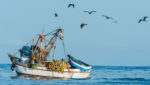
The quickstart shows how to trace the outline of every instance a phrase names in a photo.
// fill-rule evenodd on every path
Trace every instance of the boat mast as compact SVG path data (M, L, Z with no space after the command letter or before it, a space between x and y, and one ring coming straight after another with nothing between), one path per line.
M56 32L52 34L55 36L53 36L45 47L41 52L42 55L45 51L46 52L50 53L50 52L53 47L55 49L56 48L55 43L60 32L61 33L62 33L62 29L58 29L54 31L56 31ZM43 35L43 38L41 41L45 40L44 39L44 37L48 36L50 33L49 33L45 35ZM46 58L48 56L46 55L43 57ZM41 45L42 47L42 42Z
M62 33L62 29L58 29L54 31L53 32L55 33L49 33L45 35L41 34L38 34L39 37L37 41L33 52L33 56L37 55L36 56L37 59L36 59L38 63L41 63L41 58L43 62L44 58L45 60L46 58L50 52L53 47L55 49L56 48L55 43L57 39L57 37L61 37L58 35ZM50 34L54 35L53 36L45 47L43 50L43 42L46 36L50 35ZM39 43L40 45L38 48ZM38 53L38 54L35 53L39 52Z
M48 50L50 53L51 48L55 47L55 43L60 32L61 34L62 30L63 29L58 29L57 28L56 33L55 32L53 37L52 37L47 45L44 50Z

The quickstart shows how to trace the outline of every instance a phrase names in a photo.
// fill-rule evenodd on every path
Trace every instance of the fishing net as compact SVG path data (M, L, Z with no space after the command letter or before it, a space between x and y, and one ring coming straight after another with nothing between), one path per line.
M60 72L62 72L63 74L64 70L64 69L68 69L72 67L71 66L68 62L60 60L51 60L48 65L49 66L47 66L49 70Z

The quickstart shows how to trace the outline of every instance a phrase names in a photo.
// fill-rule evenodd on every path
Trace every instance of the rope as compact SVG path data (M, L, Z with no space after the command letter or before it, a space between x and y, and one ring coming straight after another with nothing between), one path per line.
M52 60L54 58L54 55L55 55L55 49L56 49L56 46L52 48L55 48L53 50ZM55 40L55 44L57 42L57 39ZM57 38L57 37L56 37Z
M32 42L33 40L37 38L38 35L35 36L35 37L24 45L25 46ZM20 52L18 51L13 55L15 56Z
M53 34L52 33L56 31L56 30L53 31L48 33L43 36L46 36Z
M38 35L36 35L33 39L26 43L25 46L32 42L33 42L33 40L37 38Z
M20 52L18 51L13 55L15 56Z
M53 47L48 50L49 51L49 53L51 52L51 54L49 54L49 59L51 59L51 57L50 56L52 55L52 59L54 59L54 55L55 55L55 49L56 49L56 47ZM55 40L55 43L57 42L57 39ZM52 44L52 45L55 45L55 44ZM57 38L57 37L56 37Z
M66 61L67 59L67 57L65 47L64 40L62 40L62 44L64 49L65 59Z
M53 52L52 59L54 59L55 51L56 48L54 48Z

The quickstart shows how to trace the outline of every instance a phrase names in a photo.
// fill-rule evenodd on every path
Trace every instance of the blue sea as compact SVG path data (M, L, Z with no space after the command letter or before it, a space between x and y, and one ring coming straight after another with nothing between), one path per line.
M46 79L38 77L34 78L33 77L21 76L17 76L16 73L11 71L10 66L12 65L6 64L0 64L0 85L150 85L150 65L149 67L133 66L93 66L92 71L88 79Z

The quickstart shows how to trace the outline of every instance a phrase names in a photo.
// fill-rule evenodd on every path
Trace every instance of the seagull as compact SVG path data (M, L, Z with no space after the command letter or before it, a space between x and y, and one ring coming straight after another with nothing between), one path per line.
M147 22L147 20L145 20L149 17L145 16L144 15L143 19L141 19L137 22L140 23L143 21Z
M70 4L69 3L68 8L72 6L74 9L75 5L74 4Z
M80 24L81 29L85 26L89 24L82 23L81 26Z
M108 20L109 20L109 19L113 21L113 23L117 23L119 22L115 20L111 17L104 15L101 16L104 17Z
M53 15L56 17L58 17L58 14L56 13Z
M86 12L90 14L94 13L95 12L97 11L83 11Z
M107 19L109 19L113 20L113 18L105 15L101 15Z

